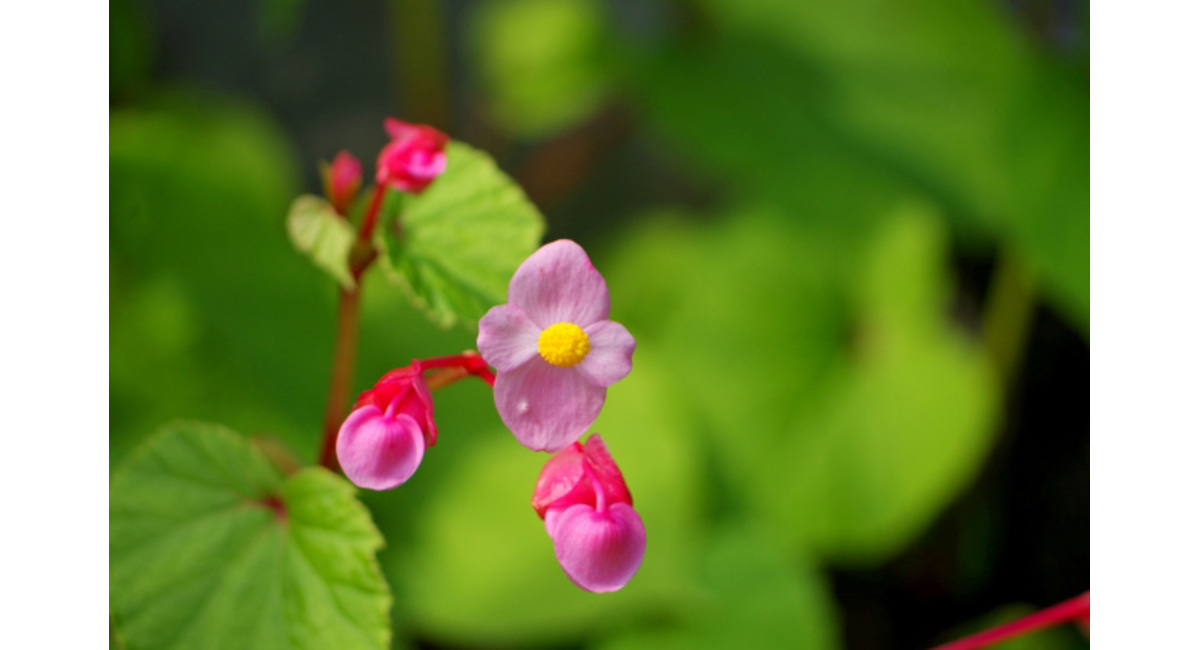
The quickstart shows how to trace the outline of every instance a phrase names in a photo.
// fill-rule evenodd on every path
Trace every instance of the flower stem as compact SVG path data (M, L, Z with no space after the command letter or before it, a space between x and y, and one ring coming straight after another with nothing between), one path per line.
M359 234L359 242L369 242L373 233L387 188L387 183L376 183L371 201L366 213Z
M479 354L472 350L468 350L462 354L425 359L418 362L422 371L440 369L427 381L430 389L441 388L469 375L475 376L486 382L490 386L494 386L495 377Z
M374 249L370 249L364 254L351 253L350 270L354 282L351 288L340 288L335 344L327 406L323 429L323 439L319 463L335 472L340 470L336 455L336 438L349 404L357 350L359 303L363 274L375 259ZM387 190L387 184L377 184L359 232L359 249L368 246Z
M322 465L336 472L340 469L336 456L335 447L337 435L348 405L356 354L359 293L357 285L354 289L342 289L340 293L333 365L323 431L323 442L320 460Z
M935 650L970 650L987 647L1013 637L1025 634L1057 624L1080 620L1090 616L1090 592L1085 592L1079 596L1037 612L1017 620L935 648Z

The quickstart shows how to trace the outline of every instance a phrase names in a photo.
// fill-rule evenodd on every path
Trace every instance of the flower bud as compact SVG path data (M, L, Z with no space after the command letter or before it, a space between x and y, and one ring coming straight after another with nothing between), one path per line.
M376 181L402 191L419 194L444 171L446 164L445 148L448 142L446 135L429 126L411 124L388 117L385 121L385 128L392 139L383 149L378 157Z
M568 576L578 586L591 592L610 592L623 588L640 567L644 555L646 539L644 525L632 505L632 499L618 468L598 435L593 435L585 444L575 443L550 459L540 474L533 496L533 508L544 519L547 532L553 541L556 558Z
M322 175L326 196L339 214L345 215L357 197L361 185L362 175L361 163L352 155L343 149L335 157L331 164L322 166Z
M419 466L426 448L435 444L437 432L433 417L432 397L418 365L388 372L373 388L360 395L353 411L339 430L336 448L339 463L348 478L359 487L376 490L391 489L407 481Z

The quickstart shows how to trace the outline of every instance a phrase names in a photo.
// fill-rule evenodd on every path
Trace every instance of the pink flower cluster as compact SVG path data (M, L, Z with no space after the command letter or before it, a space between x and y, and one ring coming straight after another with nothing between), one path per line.
M497 370L494 397L500 417L521 443L533 450L559 451L547 463L538 480L533 499L534 510L544 519L559 563L573 583L589 591L604 592L622 588L642 563L646 541L645 530L620 472L598 434L581 445L578 441L595 420L606 398L607 388L630 373L636 342L622 325L609 320L610 300L607 285L582 248L571 240L559 240L543 246L518 267L508 287L508 303L492 308L480 322L477 344L483 358Z
M352 483L371 490L391 490L410 479L437 438L431 391L423 373L436 368L453 376L442 384L472 374L494 386L494 399L499 415L521 444L535 451L557 452L546 464L536 484L532 503L553 543L555 556L569 578L579 587L596 593L620 590L641 566L647 537L621 473L598 434L580 444L579 440L598 417L610 386L630 373L636 342L623 326L608 319L610 302L607 285L582 248L571 240L558 240L542 247L519 266L508 286L508 303L493 308L479 321L478 353L422 360L388 373L361 395L338 432L335 447L338 463ZM434 129L388 118L385 126L392 139L378 157L375 194L362 231L369 233L386 187L419 194L445 170L447 137ZM345 215L358 194L362 168L353 157L342 151L325 172L326 195L339 213Z

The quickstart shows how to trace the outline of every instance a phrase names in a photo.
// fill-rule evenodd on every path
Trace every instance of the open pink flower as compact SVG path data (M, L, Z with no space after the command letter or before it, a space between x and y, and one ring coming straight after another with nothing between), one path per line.
M392 139L383 149L378 157L376 183L389 185L396 189L410 193L419 194L444 171L446 164L445 148L449 140L447 136L432 127L407 123L393 118L386 118L384 127Z
M622 325L608 320L610 300L606 283L580 246L571 240L560 240L544 245L519 266L508 287L509 303L494 307L480 320L477 344L483 358L497 370L493 397L502 420L521 443L533 450L557 451L577 440L595 420L606 398L606 388L629 374L636 341Z
M644 556L646 537L644 525L632 505L632 499L619 470L609 454L600 436L592 435L584 445L576 442L549 460L539 476L533 498L533 508L544 519L547 532L553 541L556 558L568 576L577 586L592 592L612 592L624 587L640 567Z
M375 386L360 396L353 411L343 424L338 434L336 449L338 460L347 477L359 487L376 490L391 489L407 481L419 466L426 448L436 442L436 426L434 422L432 397L418 364L389 372Z

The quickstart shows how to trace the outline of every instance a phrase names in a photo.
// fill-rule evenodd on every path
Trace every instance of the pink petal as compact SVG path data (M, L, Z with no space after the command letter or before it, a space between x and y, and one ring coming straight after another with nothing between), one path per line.
M539 474L532 499L532 506L537 514L549 520L549 513L556 508L560 510L576 504L584 504L595 507L597 490L602 492L607 503L624 503L632 505L632 499L621 473L599 434L594 434L582 445L577 443L569 446L548 460ZM588 464L590 472L584 473L584 463ZM593 477L597 485L593 485Z
M403 139L410 136L417 130L417 126L391 117L385 118L384 127L390 138L394 140L399 139Z
M420 426L423 432L425 447L430 447L436 444L437 432L436 423L433 416L433 400L431 391L419 372L412 384L409 392L399 402L395 411L395 415L404 415L409 417Z
M600 488L609 504L621 502L632 506L632 497L625 483L622 473L609 453L605 444L599 434L593 434L582 446L586 458L592 469Z
M626 376L631 370L632 356L636 347L636 341L623 325L615 322L604 320L583 328L589 339L590 351L576 367L596 385L606 387L615 383Z
M570 579L581 588L594 592L611 592L622 588L638 570L643 560L646 540L645 527L633 507L619 503L610 506L606 512L599 512L586 505L571 506L554 518L552 535L556 557ZM552 521L547 517L548 531Z
M537 343L540 332L539 328L517 307L508 304L494 307L480 320L477 346L485 361L502 373L511 371L537 355Z
M583 467L584 457L581 445L572 444L550 458L543 467L538 477L532 499L532 506L538 515L548 519L548 509L561 509L581 503L595 505L595 494L590 484L585 478Z
M502 420L522 445L536 451L557 451L576 441L597 418L605 399L606 389L594 385L573 368L561 368L550 365L538 356L512 371L498 374L494 388L495 403Z
M398 486L410 478L422 461L425 445L421 429L411 417L403 415L388 418L376 406L368 405L356 409L344 422L339 433L336 446L338 459L348 479L360 487L376 490L384 490Z
M543 246L520 265L510 283L508 291L509 302L523 310L540 330L558 322L570 322L583 327L608 318L610 303L608 290L604 279L591 263L583 248L571 240L559 240Z

